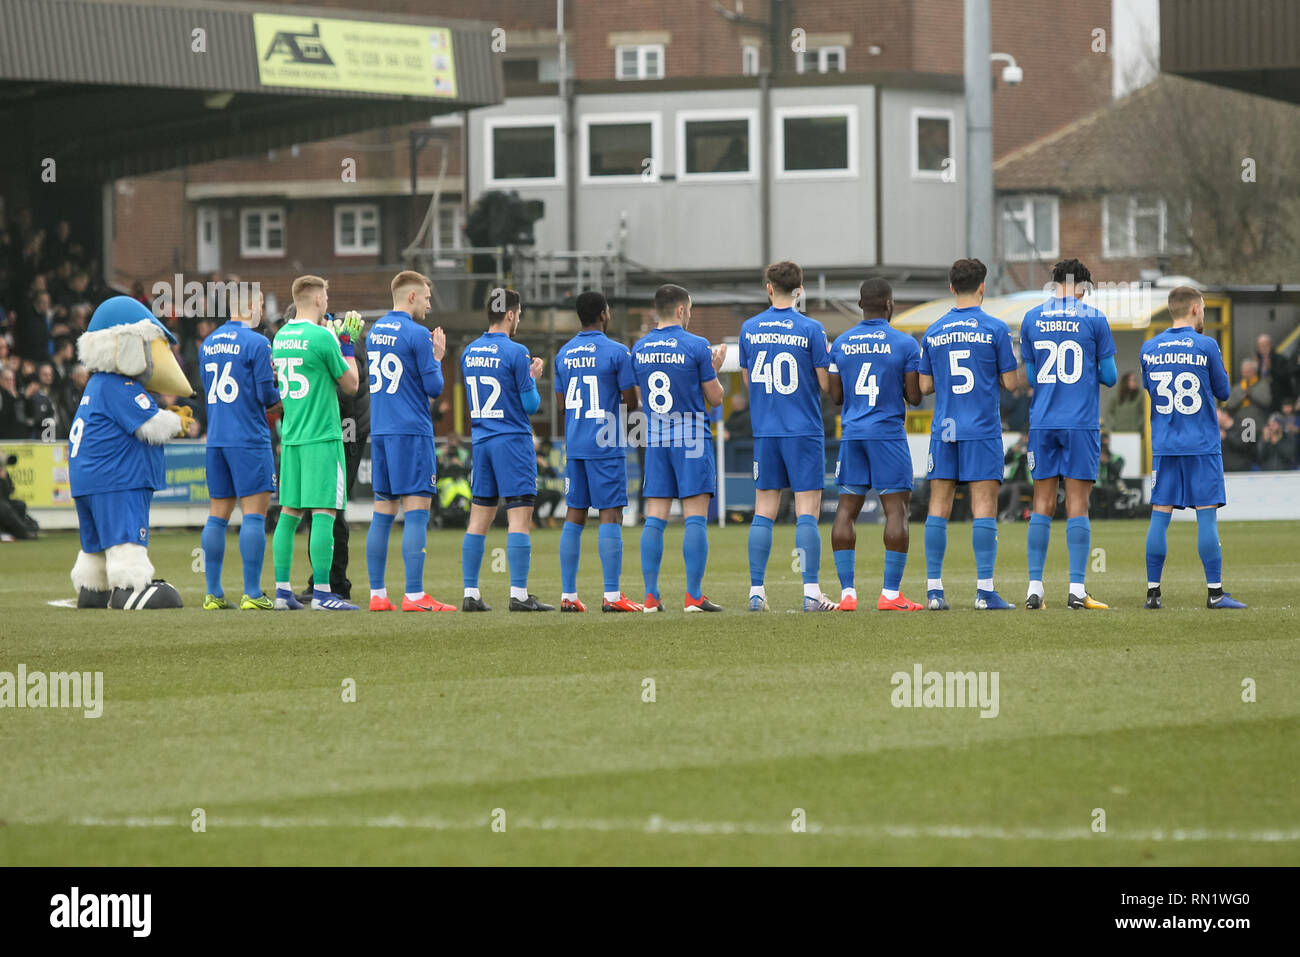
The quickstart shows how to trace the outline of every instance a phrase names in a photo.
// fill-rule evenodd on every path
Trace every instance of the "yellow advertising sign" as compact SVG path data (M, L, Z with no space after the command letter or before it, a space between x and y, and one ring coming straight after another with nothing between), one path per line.
M446 28L311 17L253 14L260 80L263 85L432 97L456 97L456 86L451 31Z
M25 443L14 442L0 445L0 457L14 456L18 459L15 464L6 468L15 486L14 498L24 501L31 508L71 507L73 502L70 490L67 444Z

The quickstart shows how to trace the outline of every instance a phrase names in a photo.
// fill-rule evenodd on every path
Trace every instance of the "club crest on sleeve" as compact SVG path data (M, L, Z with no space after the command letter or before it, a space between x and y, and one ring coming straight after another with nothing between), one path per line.
M143 393L135 395L135 403L142 409L147 410L150 406L150 401L147 395Z

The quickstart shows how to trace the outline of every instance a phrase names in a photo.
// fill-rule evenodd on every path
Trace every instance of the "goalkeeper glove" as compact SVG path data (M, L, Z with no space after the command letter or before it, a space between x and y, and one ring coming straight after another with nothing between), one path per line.
M190 427L195 421L192 408L186 406L175 405L167 407L167 410L172 412L180 418L180 428L177 437L184 438L188 436Z
M355 343L359 338L364 327L364 323L359 312L351 310L346 312L343 319L329 318L329 325L339 339L342 355L349 357L355 357Z

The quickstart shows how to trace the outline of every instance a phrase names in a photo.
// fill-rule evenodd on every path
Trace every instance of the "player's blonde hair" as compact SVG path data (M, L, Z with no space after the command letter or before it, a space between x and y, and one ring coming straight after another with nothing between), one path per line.
M391 292L395 302L399 297L399 292L411 286L422 284L431 289L432 284L430 279L415 270L403 270L394 277L391 284Z
M328 286L327 280L314 275L306 275L296 278L292 285L291 294L295 304L304 301L318 289L325 290Z

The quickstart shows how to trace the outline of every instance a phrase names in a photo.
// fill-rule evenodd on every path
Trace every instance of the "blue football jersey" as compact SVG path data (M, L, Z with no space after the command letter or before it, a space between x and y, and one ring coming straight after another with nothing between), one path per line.
M1030 412L1030 428L1098 430L1100 424L1098 363L1117 352L1106 317L1099 311L1072 297L1052 299L1028 311L1021 325L1021 357L1036 368Z
M472 440L476 442L502 435L518 434L533 435L530 420L522 405L521 394L536 386L529 370L531 359L527 348L503 333L487 332L468 345L462 353L460 365L468 402L472 428Z
M432 437L434 433L429 401L440 396L444 386L441 364L435 359L430 331L405 312L391 311L373 324L366 338L367 365L369 376L370 408L370 434L375 435L409 434Z
M742 323L740 335L740 364L749 376L750 413L754 437L783 436L824 436L820 388L815 369L829 367L829 341L821 323L790 308L770 308Z
M704 338L687 332L678 324L651 331L633 346L632 363L647 421L647 444L668 444L673 441L693 441L709 430L707 410L702 388L704 384L717 378L712 362L710 346Z
M271 435L266 419L266 409L279 403L282 399L276 383L269 339L237 320L230 320L204 339L199 351L199 363L207 411L207 444L214 447L270 447Z
M1188 327L1167 329L1146 342L1140 352L1143 383L1151 398L1152 451L1154 455L1188 455L1221 454L1221 447L1216 400L1226 400L1230 393L1230 384L1217 341Z
M583 330L560 349L554 363L555 391L562 397L565 417L565 449L568 457L581 459L622 456L626 454L626 440L619 413L622 391L633 387L636 383L629 350L608 337L602 330Z
M975 307L953 308L928 328L922 338L919 372L934 379L935 398L932 433L956 441L1001 437L999 375L1016 370L1017 364L1007 324Z
M839 336L832 345L830 371L839 374L843 386L842 439L870 439L903 438L906 407L904 388L906 373L919 371L920 347L913 337L890 326L887 320L878 318L860 322Z
M135 430L155 416L159 410L153 398L138 381L116 373L96 372L88 381L69 433L70 486L73 497L103 492L148 488L156 491L164 487L164 448L143 442L134 436Z

